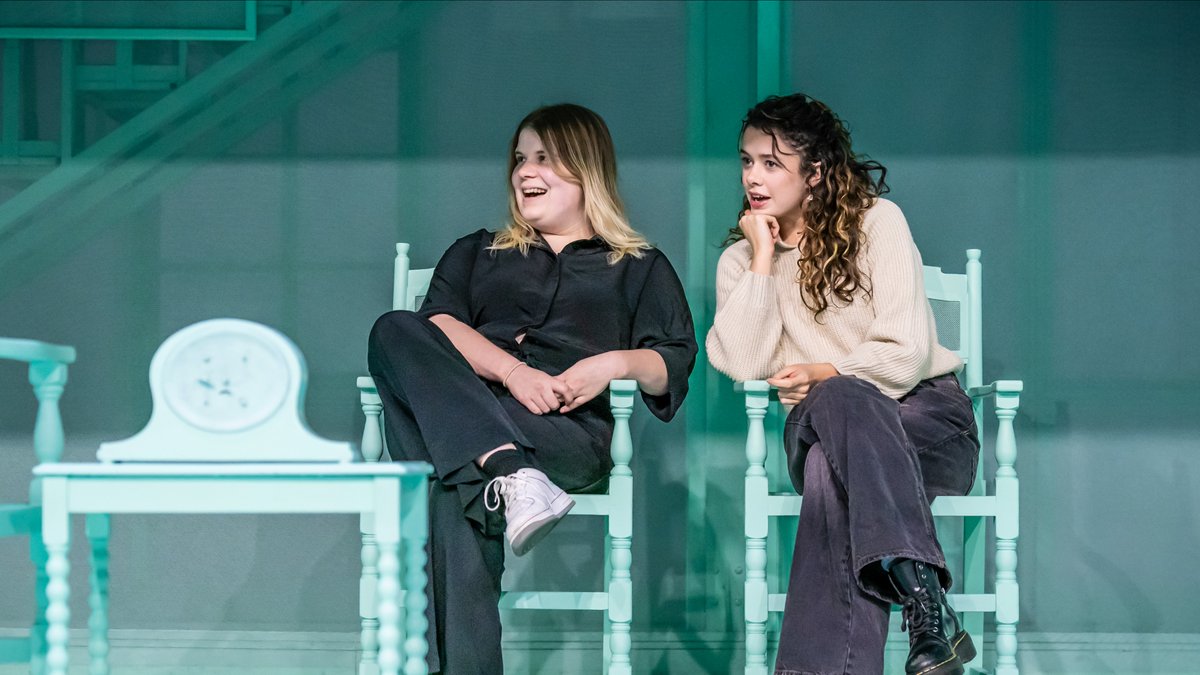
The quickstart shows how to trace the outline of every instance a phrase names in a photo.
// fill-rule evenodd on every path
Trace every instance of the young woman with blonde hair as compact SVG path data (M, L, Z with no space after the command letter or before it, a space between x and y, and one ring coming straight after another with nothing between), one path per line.
M803 500L775 669L776 675L882 674L890 604L902 604L911 646L905 670L910 675L958 675L976 651L944 597L950 578L928 506L936 495L965 495L973 483L979 447L971 403L955 378L962 361L937 343L932 313L924 293L922 260L899 206L881 197L887 191L884 167L854 154L846 126L827 106L803 94L765 99L748 112L741 131L743 210L717 266L717 312L706 342L711 364L736 380L764 379L778 388L780 401L791 406L784 437L790 475Z
M425 301L418 312L391 312L378 319L369 338L368 363L384 404L388 448L394 459L429 461L436 469L430 497L430 670L448 675L498 675L503 672L498 604L503 563L503 532L517 555L526 553L570 510L574 502L564 490L586 489L605 480L612 467L609 451L613 425L605 393L611 379L636 379L650 412L667 422L682 404L697 350L691 317L678 277L665 257L629 226L617 189L616 160L608 129L599 115L578 105L563 104L536 109L518 124L509 153L509 222L496 233L481 229L454 242L438 263Z

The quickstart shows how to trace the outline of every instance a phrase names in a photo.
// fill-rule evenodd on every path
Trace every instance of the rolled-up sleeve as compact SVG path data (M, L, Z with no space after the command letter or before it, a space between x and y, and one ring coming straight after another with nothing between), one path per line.
M422 317L429 318L438 315L448 315L467 325L473 325L470 297L471 279L476 259L483 241L485 231L481 230L456 240L440 259L435 268L426 297L418 312Z
M656 254L634 310L631 338L631 349L652 349L661 356L666 366L668 382L666 392L656 396L642 392L643 400L651 412L662 421L669 421L676 414L688 391L688 379L694 366L698 350L692 317L678 276L665 256Z

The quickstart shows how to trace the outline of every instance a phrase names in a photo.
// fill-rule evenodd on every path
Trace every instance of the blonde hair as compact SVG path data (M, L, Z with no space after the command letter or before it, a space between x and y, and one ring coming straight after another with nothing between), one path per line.
M523 255L538 238L537 230L521 216L511 178L516 165L516 149L521 131L527 128L538 135L564 179L582 187L584 215L594 232L613 249L608 258L611 264L626 256L641 257L650 244L629 224L617 186L617 171L615 153L607 125L598 114L582 106L571 104L559 104L539 108L525 117L517 127L510 144L508 163L508 189L509 217L505 227L495 237L490 250L519 249Z

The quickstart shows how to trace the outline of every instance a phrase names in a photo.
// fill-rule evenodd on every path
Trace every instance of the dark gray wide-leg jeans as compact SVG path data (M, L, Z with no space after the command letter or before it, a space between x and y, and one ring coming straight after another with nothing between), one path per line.
M393 460L417 460L431 463L436 473L429 494L429 672L447 675L502 675L503 669L498 603L504 563L503 518L484 509L483 494L488 479L474 462L477 457L506 443L515 443L529 465L541 470L563 490L583 489L605 478L612 467L609 451L612 424L582 409L568 414L534 415L501 388L491 386L475 374L470 365L435 324L413 312L397 311L380 316L369 335L368 366L383 402L387 447Z
M926 562L938 570L944 587L951 581L934 527L929 503L938 495L965 495L973 484L980 449L971 403L952 373L923 381L899 401L887 397L872 384L852 376L838 376L817 384L787 418L784 439L791 477L803 500L775 669L776 675L879 675L882 671L890 605L901 601L878 561L886 557L902 557Z

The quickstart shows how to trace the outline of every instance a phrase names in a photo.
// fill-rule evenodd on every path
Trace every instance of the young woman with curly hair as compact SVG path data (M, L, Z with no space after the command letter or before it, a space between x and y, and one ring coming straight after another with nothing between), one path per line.
M881 673L891 603L902 604L910 642L908 675L957 675L976 649L946 602L944 592L951 583L928 505L935 496L967 494L973 482L979 448L971 403L954 376L962 361L937 343L933 316L924 292L922 262L901 209L880 196L887 192L884 166L854 154L846 125L825 105L803 94L766 98L747 113L741 132L743 211L717 267L717 312L707 339L708 357L716 368L737 380L768 379L790 410L785 427L785 446L791 480L804 496L775 671L776 675Z

